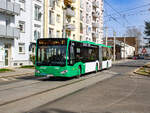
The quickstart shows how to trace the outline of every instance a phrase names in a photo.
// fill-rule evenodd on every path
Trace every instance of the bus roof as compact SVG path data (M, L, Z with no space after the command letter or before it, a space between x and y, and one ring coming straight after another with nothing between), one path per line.
M87 41L80 41L72 40L69 38L68 37L69 40L82 43L86 43L96 45L104 47L111 48L111 46L107 46L103 44L96 44L95 42Z

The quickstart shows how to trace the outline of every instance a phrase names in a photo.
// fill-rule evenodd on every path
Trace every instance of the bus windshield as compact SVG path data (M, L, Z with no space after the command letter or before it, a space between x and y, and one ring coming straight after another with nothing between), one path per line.
M37 52L37 60L36 65L39 66L65 66L66 62L66 46L64 45L51 45L47 46L39 46Z
M36 63L37 66L65 66L66 62L66 53L67 43L67 39L57 39L59 38L55 39L56 38L52 39L38 39L37 44L37 48Z

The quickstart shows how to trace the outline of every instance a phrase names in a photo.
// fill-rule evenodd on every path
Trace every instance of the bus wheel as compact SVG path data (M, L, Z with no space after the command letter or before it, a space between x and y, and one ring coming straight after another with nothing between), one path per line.
M81 76L81 67L79 65L78 69L80 70L79 75L77 75L77 78L80 78Z

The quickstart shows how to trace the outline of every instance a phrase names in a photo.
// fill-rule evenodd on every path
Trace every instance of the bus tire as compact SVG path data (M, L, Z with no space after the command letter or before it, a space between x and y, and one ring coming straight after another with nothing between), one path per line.
M81 66L78 67L78 68L80 71L79 75L77 75L77 78L80 78L81 76Z

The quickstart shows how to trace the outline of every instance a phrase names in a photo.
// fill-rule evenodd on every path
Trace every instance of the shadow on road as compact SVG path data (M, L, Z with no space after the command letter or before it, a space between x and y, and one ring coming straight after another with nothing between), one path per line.
M30 112L24 112L27 113L76 113L78 112L66 111L68 110L55 109L43 109L45 110L41 110Z
M55 81L53 82L58 81L68 81L73 79L77 79L77 77L76 76L72 77L48 77L50 78L44 77L36 77L33 75L31 76L25 76L16 78L16 79L21 80L34 80L38 81L36 80L41 81L48 81L52 82ZM81 75L81 79L83 77L85 77L93 73L93 72L90 73Z
M43 81L67 81L72 79L74 78L69 78L57 77L53 77L49 78L45 77L36 77L33 75L34 76L29 76L19 77L16 79L25 80L30 80Z
M115 67L137 67L137 68L142 66L140 65L127 65L121 64L123 65L112 65Z

